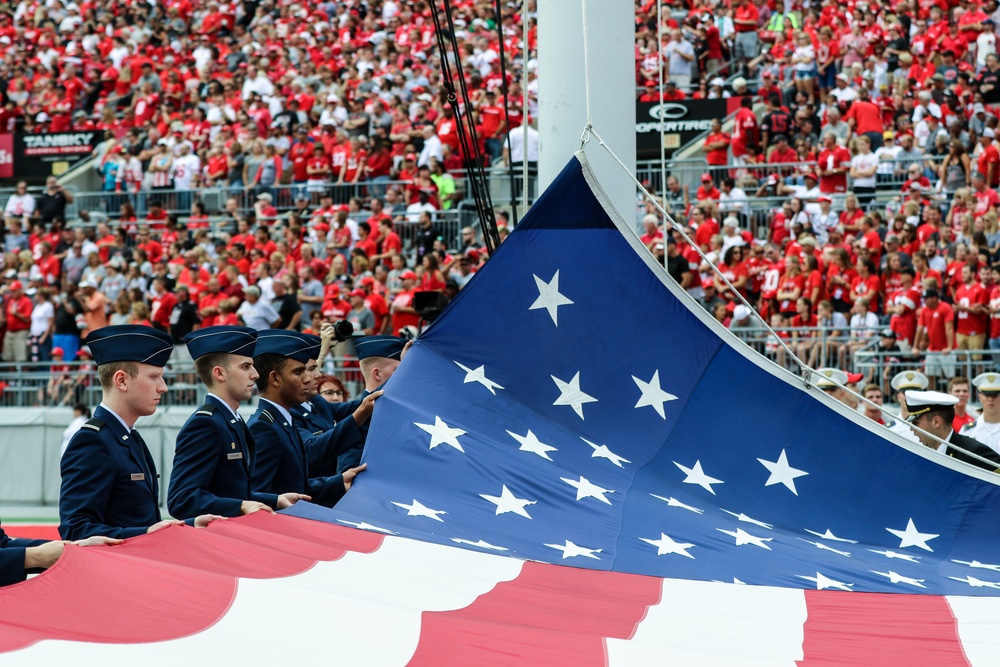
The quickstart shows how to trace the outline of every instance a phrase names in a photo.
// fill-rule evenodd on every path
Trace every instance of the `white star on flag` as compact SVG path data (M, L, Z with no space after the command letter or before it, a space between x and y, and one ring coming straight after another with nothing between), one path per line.
M747 544L751 544L770 551L772 549L765 543L770 541L774 538L762 538L754 536L739 528L735 531L731 531L723 529L717 529L718 531L731 536L735 538L735 542L736 546L742 546Z
M1000 572L1000 565L987 564L977 561L979 560L968 561L956 560L952 559L952 562L979 569L985 569Z
M534 279L539 292L539 296L529 308L529 310L546 309L554 324L558 326L557 318L558 312L558 307L566 305L571 305L575 303L563 295L558 291L559 283L559 270L557 270L550 282L547 283L537 276L533 274Z
M788 463L785 450L783 449L777 461L773 462L760 458L756 459L769 470L770 475L764 486L769 486L781 483L798 496L794 481L795 479L809 474L808 472L791 467Z
M547 544L543 545L563 552L562 559L580 556L599 560L599 557L593 554L602 552L602 549L590 549L576 545L572 541L566 540L565 545Z
M904 548L910 546L914 546L930 552L934 551L926 544L930 540L939 537L940 534L920 533L916 528L911 517L905 530L901 530L886 528L887 531L900 538L901 542L898 548Z
M614 490L605 489L594 484L582 476L578 481L566 478L560 478L561 480L577 489L576 500L579 501L588 497L593 497L609 505L612 503L603 495L607 493L614 493Z
M556 406L565 405L571 406L580 418L584 419L582 406L586 403L597 402L597 399L584 393L580 387L580 374L579 370L569 382L565 382L559 379L554 376L550 376L557 386L561 394L552 405Z
M661 418L665 419L664 403L678 399L676 396L662 390L657 369L649 382L645 382L633 375L632 378L642 394L635 405L636 409L643 407L653 407Z
M695 558L686 551L695 546L694 544L677 542L667 535L661 532L661 538L657 540L646 538L640 538L640 540L653 546L657 547L657 555L678 554L693 559Z
M667 498L656 494L649 494L653 497L661 500L667 503L668 506L681 508L695 513L700 515L704 513L704 510L685 504L672 497Z
M616 466L623 469L622 463L630 463L632 462L620 456L615 454L608 449L606 445L598 445L584 438L580 438L595 450L592 454L592 458L603 458L608 460Z
M481 539L476 542L460 538L451 538L451 541L458 544L462 544L474 547L496 551L508 551L507 548L490 544Z
M475 369L467 367L457 361L453 362L467 373L463 383L470 383L475 382L480 384L490 391L491 394L496 395L495 389L504 389L504 387L495 382L485 377L485 367L482 365Z
M366 522L353 522L346 520L338 519L338 522L363 530L378 532L391 535L397 535L397 533L390 530L369 524Z
M849 539L841 538L836 536L828 529L823 533L821 533L807 529L806 528L806 532L807 532L823 539L834 541L856 544L859 541Z
M986 587L995 589L1000 588L1000 583L985 581L968 575L964 578L950 576L947 578L960 582L965 583L972 587Z
M735 517L740 521L754 524L767 529L772 529L774 524L770 524L753 519L742 513L738 514L734 512L720 508L722 511Z
M532 518L524 508L528 505L534 505L538 501L531 501L515 497L504 484L500 496L494 496L483 494L479 496L496 505L496 515L507 513L514 513L530 519Z
M508 430L507 433L521 444L519 450L534 453L543 458L552 461L547 452L552 451L559 451L554 447L540 442L533 432L529 429L526 435L522 436Z
M427 507L415 499L414 499L410 505L398 502L392 501L392 504L407 510L407 516L420 516L429 518L440 522L444 522L438 515L448 513L444 511L435 510Z
M435 416L435 422L433 425L429 424L413 423L418 427L431 435L431 437L429 449L433 449L442 444L446 444L454 448L460 452L464 453L464 450L457 438L467 433L463 430L456 428L449 427L439 416Z
M893 583L903 583L917 587L926 588L922 583L926 580L906 577L890 570L889 572L882 572L871 570L869 571L873 573L888 578Z
M714 495L716 495L712 485L717 483L722 485L723 481L709 476L705 474L698 459L691 468L686 467L674 461L675 466L685 473L686 477L682 482L688 484L695 484L700 486Z
M879 550L869 549L869 551L882 555L890 559L899 559L909 561L907 562L919 563L919 557L913 556L914 555L900 553L889 550Z
M817 572L815 577L810 576L796 575L799 578L813 582L817 585L817 590L822 590L832 588L847 591L852 591L851 587L855 584L848 584L831 579L821 573Z
M821 543L809 540L802 538L796 538L809 544L811 544L820 549L832 552L845 557L851 557L850 553L845 551L841 551L833 548Z

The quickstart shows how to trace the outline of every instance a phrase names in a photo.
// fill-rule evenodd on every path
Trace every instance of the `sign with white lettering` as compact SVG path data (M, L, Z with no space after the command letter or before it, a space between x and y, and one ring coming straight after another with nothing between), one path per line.
M76 163L90 156L94 148L102 139L102 134L96 130L71 132L40 134L18 134L14 136L13 157L14 173L18 179L24 179L29 181L39 181L51 175L59 175L69 169ZM4 167L0 158L0 175Z
M637 150L637 159L656 159L660 157L660 144L664 143L668 156L675 149L686 144L701 133L710 130L712 121L727 116L727 105L724 99L711 100L690 100L666 101L662 104L655 102L637 102L636 118Z

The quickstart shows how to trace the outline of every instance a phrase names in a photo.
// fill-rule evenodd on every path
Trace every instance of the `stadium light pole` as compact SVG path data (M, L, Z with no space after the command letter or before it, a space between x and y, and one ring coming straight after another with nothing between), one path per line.
M549 0L538 2L539 122L539 192L551 183L578 149L587 116L584 48L589 47L590 103L593 127L634 175L636 158L635 111L636 107L634 46L635 16L634 2L626 0L587 0L586 5L586 35L584 29L584 3L572 0L557 2ZM630 178L595 141L591 140L586 150L588 158L601 184L616 207L630 223L636 219L636 188Z

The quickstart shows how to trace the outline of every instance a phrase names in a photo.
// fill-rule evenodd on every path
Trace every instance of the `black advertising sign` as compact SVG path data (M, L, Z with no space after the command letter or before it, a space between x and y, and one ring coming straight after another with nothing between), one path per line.
M658 159L660 155L661 140L668 156L676 149L682 146L703 132L710 130L712 121L716 119L724 119L727 114L727 99L712 99L710 100L690 100L668 101L661 104L657 102L637 102L636 118L637 160Z
M78 162L90 156L94 148L103 138L103 133L97 130L38 134L16 134L14 138L14 170L17 178L30 181L43 179L51 175L60 176Z

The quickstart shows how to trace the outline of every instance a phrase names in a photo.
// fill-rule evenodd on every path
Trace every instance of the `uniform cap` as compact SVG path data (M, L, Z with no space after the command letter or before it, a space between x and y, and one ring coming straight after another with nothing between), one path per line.
M919 416L933 412L953 408L960 400L956 397L942 392L932 391L925 391L909 390L905 392L908 415L907 422L914 422Z
M148 326L128 324L103 327L91 332L84 341L88 346L98 366L108 363L128 361L142 363L159 367L165 366L174 348L173 338L164 332Z
M259 332L253 354L254 358L267 354L275 354L305 363L318 356L320 343L305 338L299 333L278 329L270 329Z
M981 393L1000 393L1000 374L993 372L986 372L975 377L972 382L973 386Z
M890 384L893 390L897 391L903 391L912 389L921 390L925 390L929 385L928 378L922 373L918 371L902 371L893 377Z
M241 326L212 326L193 331L185 336L184 340L193 359L197 359L208 354L219 353L231 354L249 357L254 356L254 349L258 334L257 330L249 327Z
M403 348L406 343L405 339L399 337L387 335L374 335L353 340L358 360L377 357L381 357L398 360L400 359Z
M849 381L848 375L841 370L832 368L820 368L813 372L813 384L820 389L833 389L838 388L838 385L847 385Z

